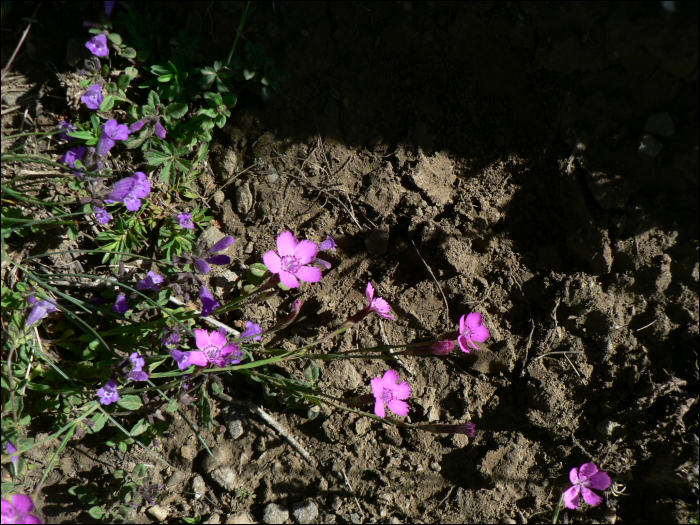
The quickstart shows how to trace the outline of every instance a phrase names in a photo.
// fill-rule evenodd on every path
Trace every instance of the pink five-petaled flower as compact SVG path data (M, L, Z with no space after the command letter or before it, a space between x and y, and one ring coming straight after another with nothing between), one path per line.
M224 335L217 331L209 332L203 329L195 329L196 344L199 350L189 352L188 364L192 364L200 366L205 366L213 363L216 367L221 368L230 364L238 364L241 360L242 354L238 346L234 343L229 343Z
M573 468L570 472L569 476L573 486L566 490L563 494L563 500L566 506L571 509L577 509L580 496L582 495L585 502L592 506L596 506L603 502L603 498L590 489L605 490L610 486L611 482L609 475L605 472L599 471L596 465L592 463L584 463L579 469Z
M115 119L111 119L102 125L103 132L98 140L97 149L97 156L102 157L108 153L115 144L117 140L124 141L128 139L130 131L127 125L119 124Z
M81 97L81 101L85 103L88 108L92 110L98 110L100 106L104 99L102 92L101 86L98 84L94 84L88 88L88 89Z
M383 377L378 377L371 380L371 387L376 401L374 409L375 414L381 418L385 418L385 403L391 411L400 416L407 416L409 409L408 403L402 400L409 399L411 392L411 386L406 382L397 383L399 380L399 374L393 370L387 370Z
M140 209L141 205L141 199L146 197L151 191L150 183L146 175L142 172L136 172L133 176L126 179L123 179L114 184L112 191L109 193L105 202L111 204L117 202L123 202L129 211L136 211Z
M291 231L284 231L277 238L277 254L272 250L268 251L262 258L270 273L279 274L281 283L290 288L300 287L299 281L310 282L319 282L322 278L322 273L320 269L307 265L315 259L319 249L315 243L307 240L298 241Z
M107 38L105 34L98 34L89 40L85 45L90 51L94 55L98 57L103 57L109 55L109 48L107 42Z
M31 498L24 494L17 494L12 497L12 501L2 499L1 504L1 508L2 524L41 524L42 522L40 518L31 514L35 507Z
M114 402L118 401L119 397L116 380L112 378L101 388L96 392L100 399L100 403L104 405L108 405Z
M458 341L461 348L465 353L470 353L469 345L478 350L479 349L474 342L484 342L489 338L490 334L488 330L483 323L483 316L479 313L473 312L468 315L464 315L460 318L459 325L459 332Z
M375 289L369 282L366 289L366 295L369 305L369 311L372 311L387 319L396 320L390 313L390 306L388 302L381 297L374 297Z

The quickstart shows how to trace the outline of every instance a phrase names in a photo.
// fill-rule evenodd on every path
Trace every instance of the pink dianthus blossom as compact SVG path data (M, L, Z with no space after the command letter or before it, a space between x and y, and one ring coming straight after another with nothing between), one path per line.
M199 350L189 352L189 357L187 364L191 365L206 366L211 363L218 368L222 368L228 365L240 363L243 354L235 343L229 343L224 335L217 331L209 332L203 329L195 329L196 346Z
M42 520L38 517L30 514L34 509L35 505L31 498L27 495L23 494L17 494L12 496L12 501L4 499L1 500L1 508L2 524L41 524Z
M298 241L291 231L284 231L277 238L277 254L272 250L268 251L262 258L270 273L279 274L281 283L290 288L300 287L299 281L310 282L319 282L322 278L322 273L320 269L307 265L315 259L319 249L315 243L307 240Z
M388 302L382 297L374 297L375 289L369 282L366 289L366 295L369 305L369 311L372 311L387 319L396 320L390 313L390 306Z
M610 486L611 482L609 475L605 472L599 471L596 465L592 463L584 463L579 469L573 468L570 472L569 476L573 486L566 490L563 494L563 500L565 505L571 509L577 509L581 494L585 502L592 506L596 506L603 502L603 498L590 489L605 490Z
M393 370L387 370L383 377L378 377L371 380L371 387L376 401L374 409L375 414L383 419L386 416L385 405L394 413L401 416L407 416L409 409L408 403L402 400L409 399L411 392L411 386L406 382L397 383L400 379L398 373Z
M459 332L458 341L461 348L465 353L470 353L469 345L478 350L479 349L474 342L484 342L489 338L490 334L488 330L483 323L483 316L479 313L473 312L468 315L464 315L460 318L459 325Z

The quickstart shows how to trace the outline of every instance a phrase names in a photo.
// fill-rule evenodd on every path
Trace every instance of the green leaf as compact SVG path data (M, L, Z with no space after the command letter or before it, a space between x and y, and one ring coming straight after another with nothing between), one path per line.
M243 75L245 79L245 80L249 80L253 78L254 77L256 73L255 69L249 67L245 67L243 71Z
M159 104L160 104L160 100L156 92L154 91L150 91L148 95L147 101L148 105L154 108Z
M188 108L187 104L175 102L168 105L165 110L165 114L175 119L179 119L183 117L187 112Z
M266 86L261 89L261 97L263 101L267 101L271 96L272 94L272 90L267 86Z
M304 370L304 374L310 383L316 383L319 377L319 368L313 360L309 359L306 365Z
M141 398L135 395L125 395L120 397L116 404L122 408L128 410L136 410L142 407L142 403Z
M97 506L94 506L89 509L89 513L91 517L97 520L101 519L103 515L103 509Z
M128 74L123 74L119 77L118 81L118 85L120 90L123 91L127 89L131 80L131 79Z
M227 108L231 108L235 106L238 100L238 95L236 94L229 94L229 95L224 96L223 101Z
M94 134L88 131L76 131L68 133L68 136L78 139L85 140L91 140L95 138Z
M173 77L173 75L172 74L169 74L165 75L159 76L157 80L162 83L169 82Z
M221 95L217 93L209 92L205 92L203 97L211 107L216 107L222 104L223 100Z
M124 47L126 48L122 48L119 54L124 58L131 59L136 58L137 54L136 50L134 48L128 47Z
M116 479L123 479L125 475L125 471L123 470L116 470L115 472L114 470L113 477Z
M115 98L113 95L108 95L108 96L104 98L103 102L100 105L99 109L104 112L105 111L109 111L114 106Z
M122 43L122 38L119 34L113 33L111 33L107 35L107 36L111 42L112 42L117 45L123 44Z
M145 418L137 422L132 429L129 434L133 437L137 436L142 434L148 430L150 426Z
M172 159L172 155L167 153L162 152L157 150L150 150L146 155L146 159L148 163L153 166L157 166L166 162Z
M261 277L265 275L268 271L268 268L262 263L254 263L250 265L250 272L254 275Z
M320 413L320 409L317 405L313 405L308 408L307 413L307 418L310 420L314 420Z
M177 400L173 399L171 399L166 410L166 412L171 413L177 411L179 407L179 404Z
M128 447L126 443L124 442L119 442L117 446L122 453L126 453L128 449Z

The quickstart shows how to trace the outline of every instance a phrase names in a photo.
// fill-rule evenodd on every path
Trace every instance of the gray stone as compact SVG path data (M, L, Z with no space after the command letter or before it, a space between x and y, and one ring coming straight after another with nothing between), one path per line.
M235 195L236 201L236 208L240 215L245 215L249 212L253 205L253 196L248 181L236 189Z
M227 405L222 412L224 420L228 430L230 438L234 440L240 438L245 432L245 427L248 423L248 419L245 412L231 405Z
M291 507L294 520L298 523L305 524L313 523L315 521L319 514L318 506L314 501L308 500L309 501L293 503Z
M279 176L277 172L269 172L265 177L267 182L272 185L273 184L277 183L279 179Z
M263 512L262 521L267 524L281 524L286 522L289 518L289 512L287 508L279 504L273 503L269 503L265 508Z
M206 492L207 488L203 478L201 475L198 475L193 478L192 487L194 494L194 499L201 499Z
M165 508L158 505L154 505L156 506L149 507L146 511L147 515L148 514L158 522L162 522L166 521L169 515L169 511Z
M196 455L196 449L193 447L188 445L184 445L180 450L180 454L182 458L188 461L192 461Z
M359 386L362 381L362 378L352 363L347 360L341 360L337 365L338 374L336 386L344 391L354 390Z
M389 233L387 229L374 229L365 239L365 244L368 251L374 255L379 255L383 254L387 251L389 242Z
M233 455L231 444L225 441L211 449L211 454L207 454L203 462L203 468L204 472L208 473L221 467L226 466L232 461Z
M223 489L229 492L233 491L236 487L235 483L237 476L235 471L230 467L222 467L216 469L210 473L211 479Z
M242 512L235 515L229 515L226 521L227 524L234 525L251 525L255 522L247 512Z
M216 191L213 197L214 200L217 205L221 205L224 201L225 199L225 195L223 191L219 190L217 191Z
M230 149L224 149L216 159L216 163L214 167L217 169L221 178L224 182L229 180L235 173L238 162L238 156L234 150Z
M202 523L205 525L217 525L221 523L221 515L219 514L212 514L207 520Z
M656 157L660 153L663 148L663 143L653 135L647 133L642 139L639 146L638 150L640 154L650 157Z
M179 484L184 481L187 476L186 472L180 470L176 470L170 477L166 483L166 488L171 489L175 488Z
M650 116L647 121L644 129L645 133L651 133L658 136L669 137L675 133L675 123L671 115L665 111L660 113L657 113Z

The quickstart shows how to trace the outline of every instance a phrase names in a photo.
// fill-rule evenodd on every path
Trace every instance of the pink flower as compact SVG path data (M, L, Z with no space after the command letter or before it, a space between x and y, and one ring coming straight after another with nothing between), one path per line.
M219 369L231 364L236 364L240 362L242 354L238 346L234 343L229 343L224 335L217 331L210 332L202 329L195 329L196 345L201 350L189 352L189 357L187 364L192 365L205 366L209 364L214 364Z
M24 494L17 494L12 497L12 501L2 499L1 504L1 508L2 524L41 524L42 522L40 518L30 514L34 509L34 504L31 498Z
M459 325L459 330L460 334L458 338L459 345L464 352L470 353L469 345L478 350L479 349L474 342L484 342L489 338L490 334L488 330L483 323L483 316L479 313L473 312L468 315L464 315L460 318Z
M592 506L596 506L603 502L603 498L590 489L605 490L610 486L611 482L609 475L605 472L599 471L596 465L592 463L584 463L579 469L575 468L571 469L569 477L573 485L563 493L563 500L566 506L571 509L577 509L580 496L583 495L585 502Z
M432 354L442 356L449 355L454 347L454 342L447 340L442 340L444 341L439 341L431 345L430 349Z
M408 403L402 400L409 399L411 392L410 385L406 382L397 383L399 380L399 374L393 370L387 370L383 377L378 377L371 380L371 387L376 401L374 409L375 414L381 418L385 418L385 403L391 411L400 416L407 416L409 408Z
M307 240L298 241L292 232L286 231L280 234L277 239L277 254L272 249L263 256L263 261L271 273L279 274L281 282L289 288L295 288L300 286L299 280L306 282L319 282L322 278L322 273L320 269L307 265L315 259L319 249L315 243Z
M387 319L396 320L390 313L390 306L388 302L381 297L374 297L374 288L369 282L366 289L366 295L369 305L369 311L372 312L372 311Z

